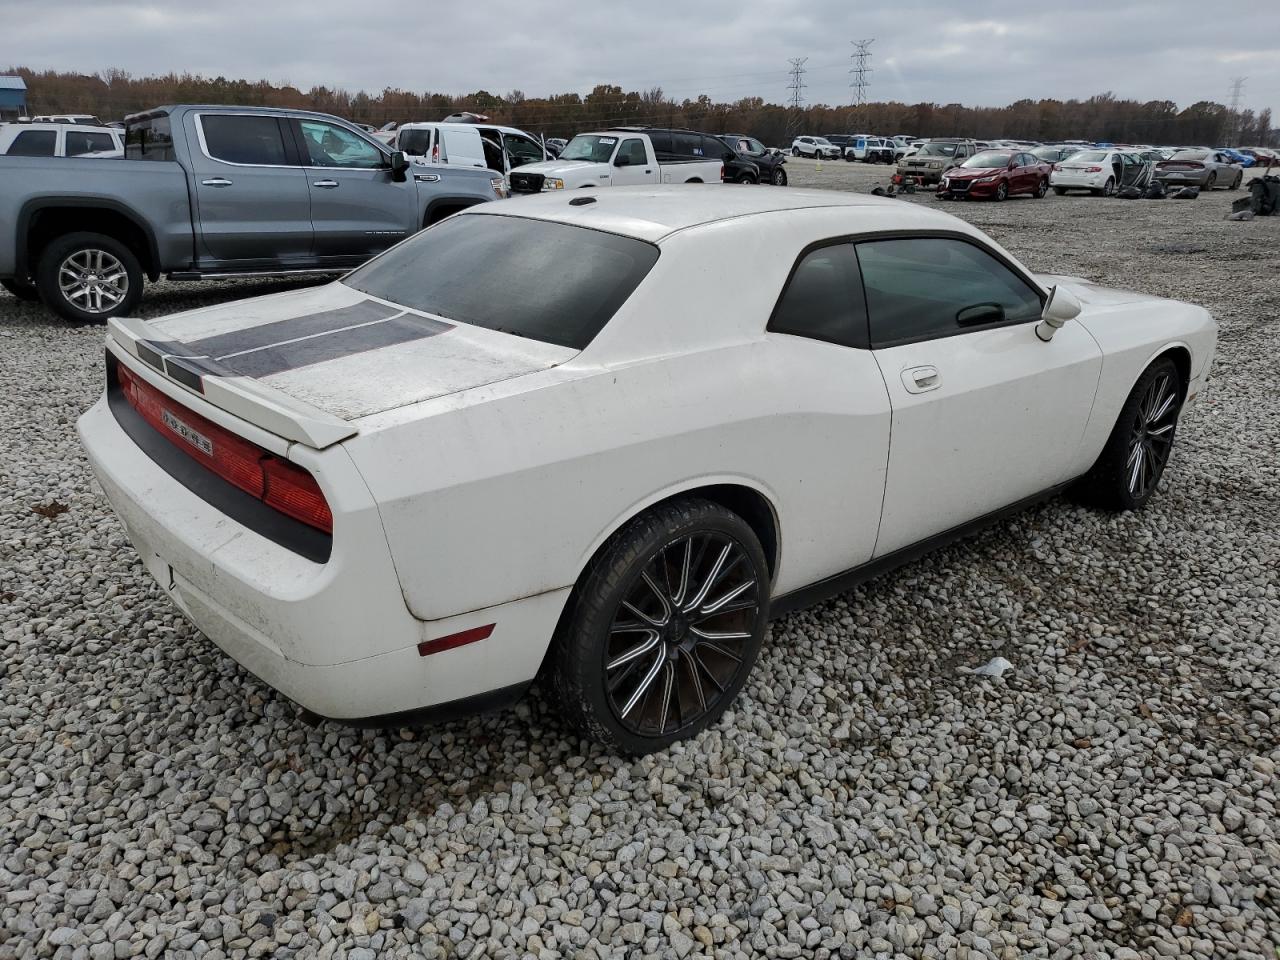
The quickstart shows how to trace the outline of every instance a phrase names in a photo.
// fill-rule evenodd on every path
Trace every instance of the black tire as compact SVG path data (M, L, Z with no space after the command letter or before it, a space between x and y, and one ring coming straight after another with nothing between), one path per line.
M14 279L0 280L0 286L19 300L33 302L40 300L39 292L33 284L22 280Z
M1033 195L1037 199L1044 198L1048 192L1049 184L1047 178L1042 178L1038 183Z
M36 271L36 285L43 303L57 315L74 322L103 323L109 318L131 312L140 300L143 284L143 274L137 258L129 248L119 241L103 234L85 232L65 235L54 240L41 252ZM92 263L97 253L106 255L97 262L115 261L110 273L105 274L98 293L93 292L94 281L86 280L85 308L77 305L76 298L64 292L58 280L64 266L76 259ZM110 285L118 299L110 303L101 288L107 287L106 279L117 277L122 270L124 276ZM87 277L97 277L92 272Z
M1211 171L1203 188L1206 192L1211 191L1215 188L1217 179L1216 171Z
M1228 190L1233 191L1237 190L1241 185L1243 177L1243 173L1237 175L1234 181L1229 185Z
M740 184L754 184L758 182L754 177L747 173L743 173L737 178L736 182Z
M1116 187L1114 178L1108 178L1100 194L1105 197L1110 197L1114 195Z
M1066 187L1054 186L1052 191L1058 196L1064 196L1067 192Z
M637 755L659 750L708 726L730 705L746 681L759 652L768 620L768 568L762 547L748 523L719 504L693 497L664 503L633 520L610 539L578 581L555 638L550 659L550 687L564 718L585 736L619 752ZM704 630L721 636L735 631L740 637L705 641L693 628L710 623ZM734 557L734 565L718 572L714 562L722 547ZM718 613L690 613L733 594ZM608 684L610 657L614 663L612 685ZM706 601L739 579L738 585ZM688 592L699 590L688 608Z
M773 171L771 179L772 184L776 186L786 186L788 182L785 170L780 166Z
M1080 501L1103 509L1119 511L1140 509L1151 498L1167 465L1174 441L1185 388L1176 365L1169 357L1162 357L1153 362L1137 381L1123 407L1111 434L1097 462L1075 488L1074 493ZM1168 410L1154 410L1170 397ZM1142 452L1135 454L1135 445L1141 445ZM1148 416L1157 411L1160 416Z
M1006 200L1009 194L1007 181L1002 180L997 186L994 196L995 201L1000 202Z
M793 147L790 154L794 157L798 157L801 155L798 148Z

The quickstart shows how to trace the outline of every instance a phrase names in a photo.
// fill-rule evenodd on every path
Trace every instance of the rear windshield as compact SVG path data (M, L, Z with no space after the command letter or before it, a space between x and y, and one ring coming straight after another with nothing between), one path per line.
M156 113L131 120L127 122L125 137L125 157L131 159L158 161L170 161L175 159L170 120L169 115L162 113Z
M574 349L583 349L600 331L641 282L658 258L658 249L650 243L571 225L509 216L456 215L424 231L348 275L343 283L376 297L452 320Z
M1085 162L1098 162L1106 160L1108 155L1106 151L1082 151L1071 156L1071 160Z

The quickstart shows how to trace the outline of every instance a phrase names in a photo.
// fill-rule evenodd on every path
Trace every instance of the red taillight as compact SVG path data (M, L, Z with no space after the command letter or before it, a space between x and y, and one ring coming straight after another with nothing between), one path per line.
M722 164L720 172L720 178L722 182L726 180L726 170L724 164Z
M486 639L493 633L496 624L490 624L421 643L417 646L420 656L427 656Z
M1102 172L1103 168L1100 166L1090 166L1085 168L1084 167L1084 172L1093 173Z
M304 523L328 532L332 532L332 514L323 494L313 476L305 470L291 463L268 454L260 461L265 488L262 499L268 505Z
M118 361L115 368L125 398L144 420L176 447L234 486L288 516L328 533L333 532L331 511L315 479L305 470L234 434L173 400L147 383Z
M431 161L433 163L438 163L440 156L440 149L438 141L432 148Z

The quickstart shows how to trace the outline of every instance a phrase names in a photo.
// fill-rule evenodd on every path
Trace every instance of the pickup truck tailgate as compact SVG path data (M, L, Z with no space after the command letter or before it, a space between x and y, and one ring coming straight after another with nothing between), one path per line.
M364 416L553 367L577 355L574 350L435 317L382 301L335 282L324 286L215 306L151 321L117 319L110 322L110 337L128 352L218 406L279 435L319 448L357 433L352 421Z

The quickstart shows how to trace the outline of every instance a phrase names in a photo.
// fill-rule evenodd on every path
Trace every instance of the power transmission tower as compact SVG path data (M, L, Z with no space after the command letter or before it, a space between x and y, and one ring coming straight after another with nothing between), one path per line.
M1229 140L1234 147L1239 136L1240 118L1239 110L1242 99L1243 89L1247 77L1236 77L1231 80Z
M804 100L803 92L805 88L803 78L808 57L790 59L790 80L788 86L790 111L787 126L787 136L792 139L801 133L803 120L802 107Z
M872 70L869 64L872 55L869 48L876 41L872 38L851 42L855 49L851 56L852 66L849 72L852 78L850 84L853 91L853 105L856 125L863 123L867 96Z

